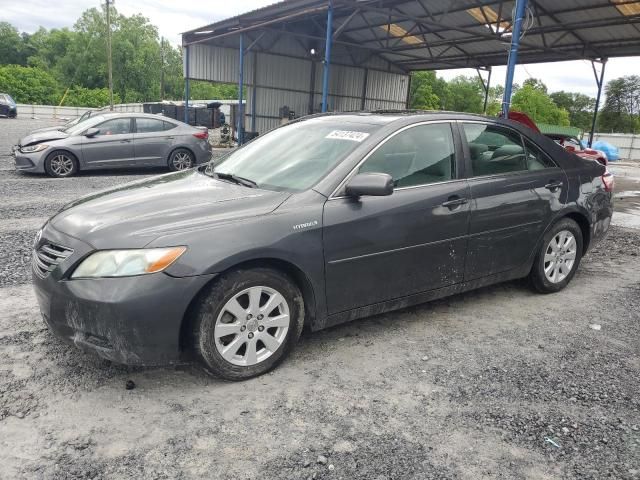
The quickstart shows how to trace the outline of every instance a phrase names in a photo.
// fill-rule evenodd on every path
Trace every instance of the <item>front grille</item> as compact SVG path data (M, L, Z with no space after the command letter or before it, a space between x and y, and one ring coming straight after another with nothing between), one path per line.
M32 267L35 273L41 278L46 278L55 267L69 257L73 252L73 249L52 243L43 243L33 252L32 259Z

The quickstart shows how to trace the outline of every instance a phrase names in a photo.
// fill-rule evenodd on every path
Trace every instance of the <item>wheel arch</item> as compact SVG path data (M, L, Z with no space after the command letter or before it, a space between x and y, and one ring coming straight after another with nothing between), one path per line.
M591 240L591 230L589 221L586 215L578 211L571 211L562 216L555 221L554 224L563 219L568 218L573 220L577 223L581 230L583 243L582 254L583 256L588 251Z
M316 316L316 295L312 284L307 275L299 267L292 263L282 259L270 257L252 259L240 262L230 266L202 287L190 302L186 310L181 323L179 344L182 352L188 351L190 347L191 334L194 317L194 311L197 307L199 301L214 284L218 281L220 277L232 271L243 269L260 268L271 268L288 275L300 290L302 294L305 308L304 328L308 329L312 323Z
M168 153L166 158L166 162L167 166L169 166L172 154L177 150L182 149L186 150L193 156L193 160L194 164L195 165L197 161L197 157L195 153L192 148L189 147L184 145L174 145L176 146L172 146Z
M76 167L77 169L76 173L81 170L81 165L80 156L76 153L66 147L57 147L52 150L47 154L43 163L46 163L53 154L59 152L63 152L69 154L76 163Z

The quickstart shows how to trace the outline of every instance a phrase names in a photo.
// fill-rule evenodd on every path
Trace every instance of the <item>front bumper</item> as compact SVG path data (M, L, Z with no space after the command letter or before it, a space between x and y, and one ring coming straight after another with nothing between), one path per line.
M44 162L46 150L42 152L37 152L30 154L21 153L18 146L13 146L11 152L16 170L38 173L45 173Z
M33 279L36 295L44 321L55 335L85 351L89 351L114 362L131 365L165 365L179 362L181 358L180 337L182 322L191 301L214 275L177 278L161 273L133 277L68 280L69 275L81 260L93 250L86 244L64 236L50 227L46 227L38 245L51 241L71 248L75 251L44 278L34 272Z

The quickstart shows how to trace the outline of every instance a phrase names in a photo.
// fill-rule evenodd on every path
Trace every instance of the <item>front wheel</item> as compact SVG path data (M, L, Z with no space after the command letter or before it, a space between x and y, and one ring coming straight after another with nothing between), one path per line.
M75 156L68 152L64 151L55 151L48 155L45 161L45 170L48 175L55 178L63 178L72 176L76 174L78 170L78 162Z
M226 274L215 282L208 293L203 296L194 313L193 348L208 371L227 380L243 380L263 374L276 366L291 351L298 340L304 324L304 303L299 289L287 275L275 270L263 268L240 270Z
M169 168L173 171L180 171L188 169L194 166L195 162L193 154L189 150L182 148L178 148L171 153L169 159Z
M565 218L554 225L544 236L541 247L536 256L530 275L531 282L536 290L542 293L551 293L559 291L566 287L576 273L581 259L583 248L583 242L582 231L575 221Z

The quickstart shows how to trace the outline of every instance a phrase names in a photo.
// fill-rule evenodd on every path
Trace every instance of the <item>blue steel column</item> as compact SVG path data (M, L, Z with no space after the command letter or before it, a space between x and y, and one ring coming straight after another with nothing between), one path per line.
M188 44L185 48L185 90L184 113L184 122L188 124L189 122L189 117L188 113L190 92L190 86L189 77L190 73L189 62L190 64L189 57L189 47Z
M327 110L328 93L330 73L330 61L332 44L333 30L332 26L333 22L333 6L330 0L327 16L326 37L325 54L323 76L322 106L322 112L326 112Z
M508 59L504 93L502 105L502 111L501 116L506 119L508 116L510 106L515 67L517 62L517 58L521 34L521 30L524 17L527 0L516 0L516 9L515 18L513 24L513 28L511 42L511 47Z
M244 139L244 120L243 93L244 61L244 35L240 33L239 46L239 81L238 86L239 90L238 95L238 113L237 130L238 144L242 146Z

